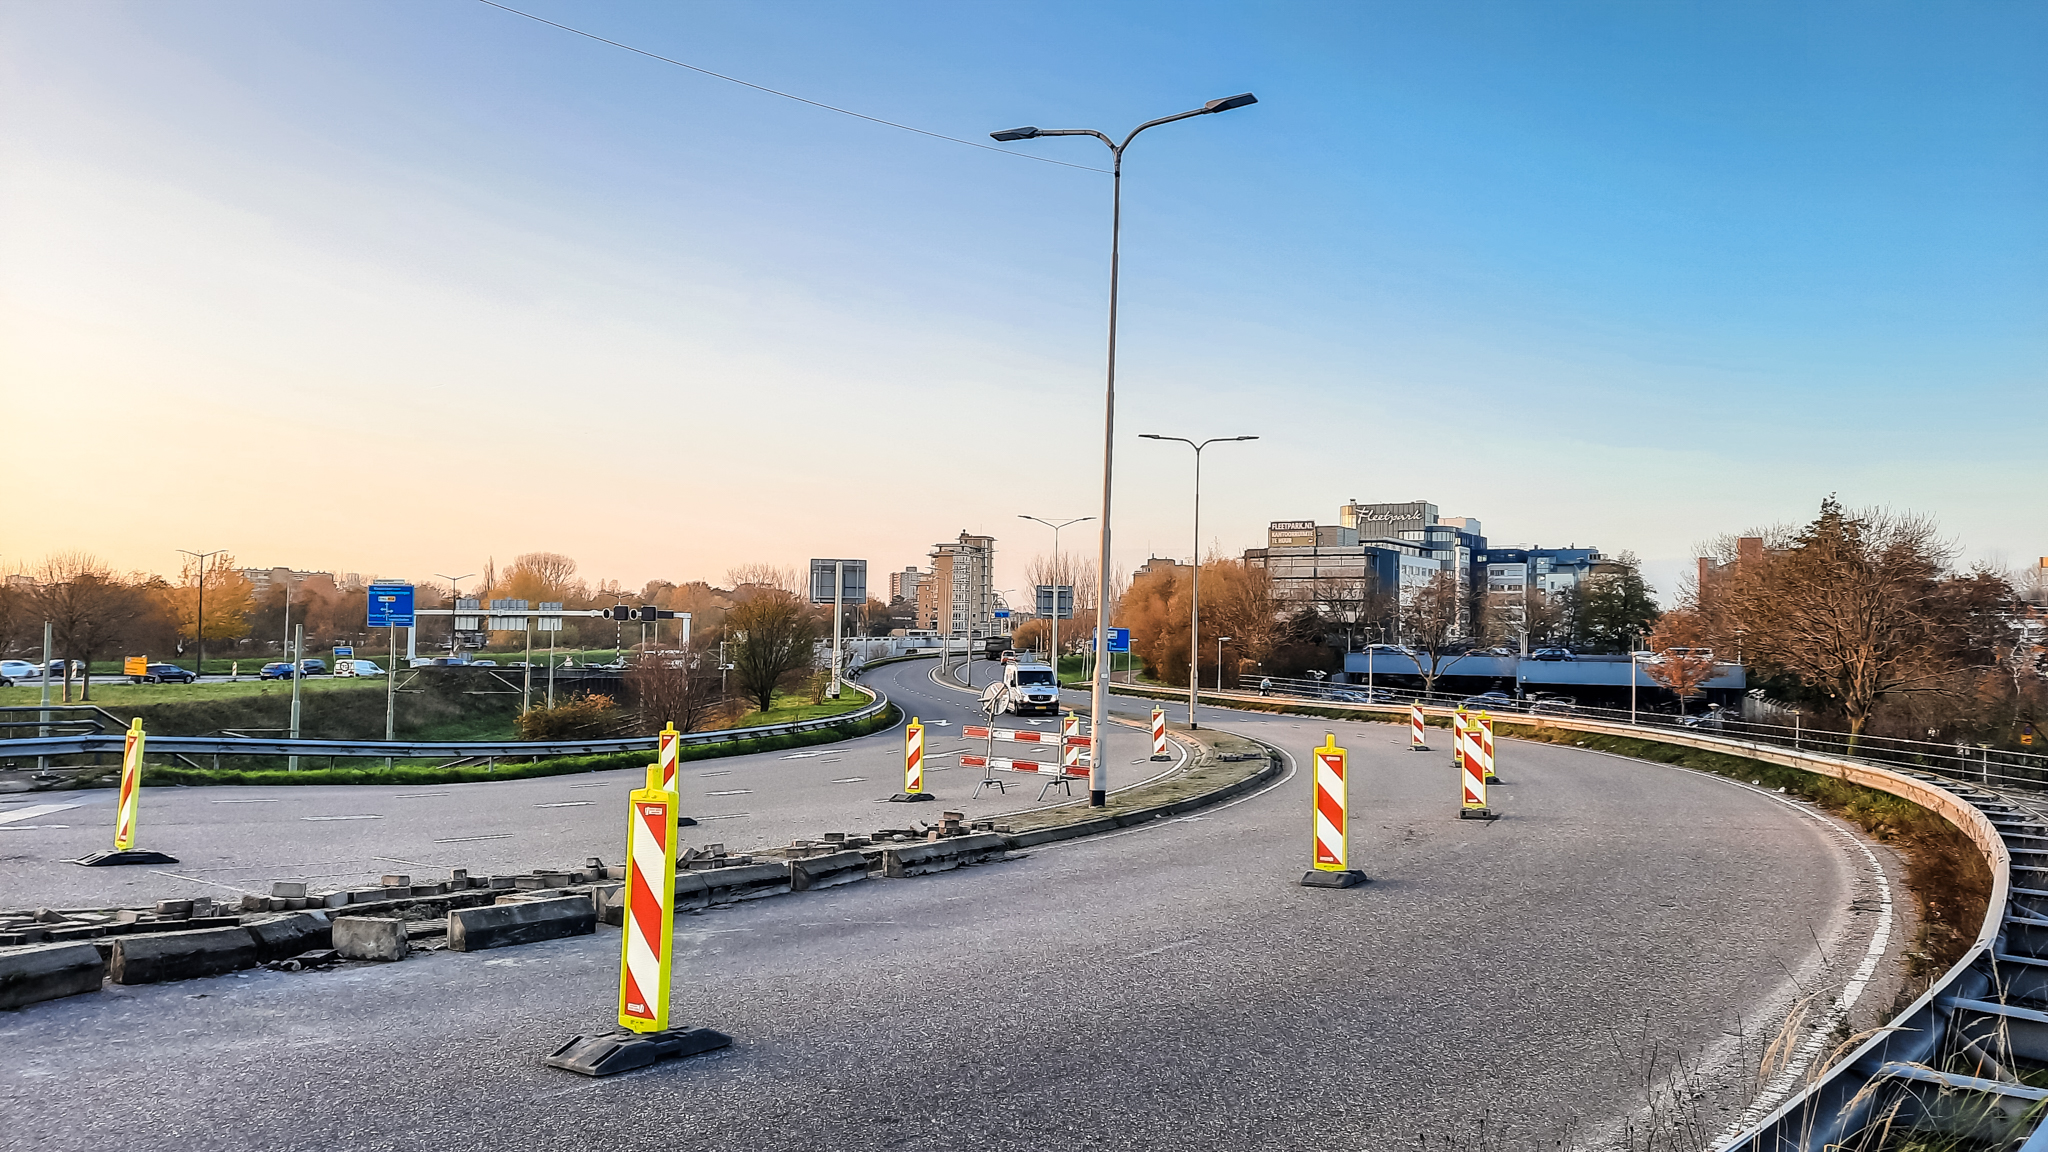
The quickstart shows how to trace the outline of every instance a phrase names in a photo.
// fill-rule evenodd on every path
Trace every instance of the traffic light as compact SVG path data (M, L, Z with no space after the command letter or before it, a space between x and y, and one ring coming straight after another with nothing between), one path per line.
M633 611L628 605L620 604L604 611L603 618L619 621L625 621L633 618Z
M659 609L649 606L642 606L637 610L636 618L643 622L653 622L659 620L663 614Z

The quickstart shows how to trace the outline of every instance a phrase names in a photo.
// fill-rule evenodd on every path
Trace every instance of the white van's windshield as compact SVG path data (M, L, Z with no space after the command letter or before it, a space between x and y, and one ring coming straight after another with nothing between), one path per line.
M1029 670L1019 669L1014 674L1014 683L1019 686L1040 685L1053 685L1053 674L1049 669Z

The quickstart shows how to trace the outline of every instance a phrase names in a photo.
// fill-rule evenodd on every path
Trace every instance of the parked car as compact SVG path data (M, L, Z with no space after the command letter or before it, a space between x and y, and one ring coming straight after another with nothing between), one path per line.
M192 683L198 678L196 673L173 664L165 663L147 663L145 675L130 677L130 683Z
M334 675L338 677L368 677L385 675L385 671L373 661L361 658L336 660Z
M1681 726L1698 729L1719 730L1724 729L1724 718L1721 708L1717 705L1710 705L1705 714L1681 716L1678 722Z
M1534 701L1528 707L1528 712L1533 715L1545 715L1568 716L1576 714L1576 705L1570 700L1559 698Z
M293 665L289 662L268 662L259 669L259 679L264 680L291 678L293 674Z
M1569 648L1553 647L1538 650L1532 653L1531 659L1539 661L1571 661L1576 659L1575 655Z
M329 668L325 660L316 658L308 658L301 661L302 675L325 675L329 673Z
M1502 710L1514 707L1514 700L1504 691L1489 691L1465 698L1460 703L1460 707Z

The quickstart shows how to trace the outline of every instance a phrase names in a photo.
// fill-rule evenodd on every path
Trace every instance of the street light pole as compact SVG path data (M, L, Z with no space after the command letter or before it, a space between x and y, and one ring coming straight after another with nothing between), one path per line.
M196 589L197 593L195 632L198 648L198 662L195 669L196 676L204 676L204 638L203 621L204 583L207 558L225 551L215 550L202 553L179 549L181 553L195 557L200 565Z
M1055 689L1059 691L1059 676L1058 665L1060 657L1058 638L1059 603L1058 599L1059 581L1062 575L1059 559L1059 531L1064 527L1096 519L1092 516L1073 518L1057 523L1021 513L1019 517L1051 527L1054 533L1052 574L1055 582L1053 586L1050 645L1052 666L1055 672ZM1070 603L1073 598L1070 586ZM1098 619L1098 628L1102 622Z
M1103 478L1098 557L1098 616L1091 687L1091 723L1094 742L1090 780L1090 807L1105 807L1108 788L1106 744L1107 686L1102 670L1107 652L1112 571L1111 536L1116 355L1120 248L1121 195L1121 163L1126 148L1145 130L1174 121L1241 108L1258 102L1250 92L1206 102L1203 107L1139 124L1120 144L1098 130L1044 130L1028 127L993 132L990 137L999 142L1011 142L1047 136L1092 136L1102 141L1112 152L1112 237L1106 368Z
M458 587L459 580L469 578L477 574L471 573L453 577L438 573L433 573L441 578L449 580L451 585L450 619L451 623L451 630L449 654L451 662L457 654L456 638L457 634L455 610L459 596Z
M1202 450L1213 443L1256 440L1258 436L1214 437L1198 443L1190 439L1141 433L1141 438L1178 442L1189 445L1194 450L1194 507L1193 520L1195 552L1192 557L1190 650L1189 729L1197 729L1196 716L1198 673L1199 577L1201 563L1199 521L1200 495L1200 471Z

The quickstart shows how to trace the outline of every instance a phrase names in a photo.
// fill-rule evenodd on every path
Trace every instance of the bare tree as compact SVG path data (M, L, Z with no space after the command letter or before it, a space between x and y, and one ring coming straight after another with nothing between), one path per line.
M73 662L83 667L82 700L90 701L90 664L110 652L151 609L151 598L143 590L118 578L103 560L80 551L51 556L40 568L32 602L35 610L52 624L57 650L65 662L63 700L70 703Z
M759 588L755 594L733 606L725 623L732 642L728 651L739 691L764 712L772 706L773 695L791 673L810 668L814 660L813 643L819 625L810 605L789 591L778 588Z
M1955 550L1928 518L1874 509L1851 512L1830 496L1814 521L1795 533L1777 535L1788 543L1733 566L1697 595L1709 634L1720 648L1742 644L1748 661L1768 672L1789 674L1831 696L1844 711L1852 737L1861 735L1875 707L1889 696L1952 691L1960 669L1993 663L1997 613L1978 602L1998 600L2001 581L1955 580L1946 571Z
M763 563L751 563L727 569L726 580L734 587L736 596L748 596L759 590L777 590L802 598L808 597L809 591L805 572L792 566L779 566Z
M1425 682L1425 693L1433 693L1436 680L1469 650L1470 644L1460 624L1462 600L1455 573L1441 570L1415 591L1404 613L1403 621L1407 643L1418 654L1417 663Z
M1700 686L1713 677L1715 669L1715 657L1708 647L1708 636L1705 618L1695 611L1679 610L1663 614L1647 641L1656 659L1646 669L1648 676L1677 695L1683 716L1685 701L1698 693Z
M692 732L704 726L720 709L719 680L714 661L705 661L693 641L692 650L678 656L666 656L638 661L625 675L625 689L638 714L638 734L657 734L665 724L673 723L680 732Z

